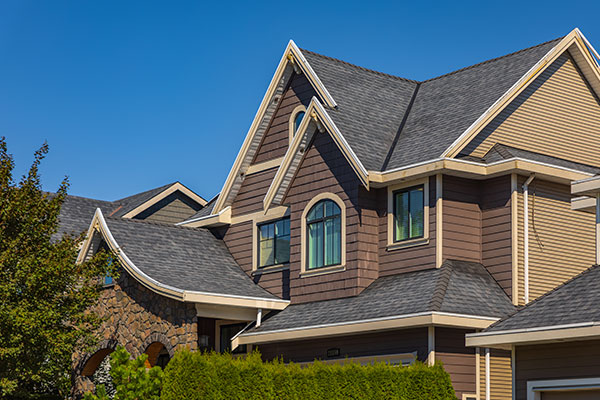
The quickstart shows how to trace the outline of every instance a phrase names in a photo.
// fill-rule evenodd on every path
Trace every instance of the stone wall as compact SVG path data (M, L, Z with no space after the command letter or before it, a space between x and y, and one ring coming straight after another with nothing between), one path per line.
M132 356L136 357L145 352L149 345L157 341L164 345L171 357L178 348L188 347L192 350L196 350L198 342L198 329L195 305L174 300L157 294L144 287L134 278L122 271L120 277L114 285L105 289L102 293L95 311L105 320L99 331L100 340L94 353L74 353L74 385L75 397L80 396L82 392L93 389L93 385L88 376L109 352L119 345L123 345Z

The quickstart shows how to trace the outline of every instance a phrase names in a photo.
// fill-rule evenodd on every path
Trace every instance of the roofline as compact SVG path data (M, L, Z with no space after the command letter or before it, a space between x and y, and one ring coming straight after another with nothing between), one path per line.
M171 194L177 191L181 192L199 204L204 207L208 202L203 198L179 182L175 182L167 188L153 196L153 197L124 214L121 218L132 218L139 214L160 201Z
M308 128L312 122L317 125L318 131L328 132L365 187L369 189L369 173L363 165L325 109L320 103L316 97L313 97L306 111L306 115L311 118L303 118L297 132L288 148L279 168L278 169L264 198L263 205L264 210L268 210L273 203L278 192L282 184L287 181L284 179L292 167L298 168L299 161L295 166L292 164L300 151L303 147L308 145L308 141L307 136L309 132ZM303 150L308 151L305 147Z
M469 334L466 335L466 346L475 347L487 347L506 348L513 345L540 344L561 341L570 341L600 338L600 322L588 322L530 328L494 331Z
M206 226L209 225L213 226L224 225L229 224L231 220L231 206L227 206L218 213L216 214L211 214L183 221L175 224L177 226L186 226L192 224L196 224L192 227Z
M116 254L125 270L144 286L156 293L173 299L185 302L224 305L239 307L260 308L272 310L283 310L290 302L287 300L255 297L186 290L164 284L150 277L136 266L129 258L118 244L112 234L100 209L98 208L90 225L86 239L81 248L77 258L78 263L83 262L85 257L89 250L95 232L99 232L108 244L112 251Z
M585 53L591 51L598 56L597 52L586 39L578 28L575 28L550 50L533 66L510 88L499 98L473 123L442 153L440 157L456 157L462 149L494 118L532 82L536 78L562 54L572 45L575 44ZM600 70L597 60L590 64L595 75L600 78ZM595 60L594 56L589 53L590 59ZM588 57L584 57L588 62Z
M239 345L299 340L311 338L337 336L385 330L415 327L434 326L457 327L463 328L484 329L500 319L495 317L478 316L454 313L438 312L431 311L378 318L317 325L260 332L249 332L238 335L231 343L234 348Z
M324 102L331 108L337 107L337 104L329 92L318 77L300 50L296 45L293 40L290 40L283 54L276 70L258 109L253 121L226 180L221 190L213 210L216 213L226 206L225 202L234 184L234 181L238 178L245 159L251 147L252 141L264 118L268 107L284 75L284 72L289 63L298 67L305 75L319 95L323 97Z
M569 183L581 179L594 176L594 174L574 169L547 163L516 157L487 164L452 158L443 157L389 170L383 172L369 171L369 177L372 186L384 186L399 181L417 178L423 176L433 175L440 172L453 172L472 176L478 178L486 178L503 175L515 172L530 173L534 172L540 175L558 179Z

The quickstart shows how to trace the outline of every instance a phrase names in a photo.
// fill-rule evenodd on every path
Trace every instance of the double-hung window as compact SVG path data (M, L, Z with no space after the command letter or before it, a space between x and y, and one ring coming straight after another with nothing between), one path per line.
M308 261L307 265L308 269L312 269L341 264L342 238L342 221L340 208L333 200L322 200L315 204L310 210L306 218L306 225L308 241L307 256Z
M398 242L412 239L423 238L425 231L425 218L424 211L425 207L424 198L424 186L421 185L396 191L393 192L393 238L394 242Z
M258 225L259 245L259 260L258 267L260 268L287 263L289 262L290 254L290 218L285 218L280 220L270 222Z

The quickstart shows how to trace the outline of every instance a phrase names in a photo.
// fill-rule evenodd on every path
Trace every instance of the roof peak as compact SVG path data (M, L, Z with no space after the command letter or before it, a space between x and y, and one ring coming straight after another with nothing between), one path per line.
M363 71L394 79L417 84L421 83L425 83L446 77L474 68L506 58L527 51L555 42L562 40L565 36L563 36L525 48L497 57L464 67L438 76L427 79L421 81L402 77L395 75L360 66L343 60L318 53L307 49L302 48L299 50L331 61L337 62Z

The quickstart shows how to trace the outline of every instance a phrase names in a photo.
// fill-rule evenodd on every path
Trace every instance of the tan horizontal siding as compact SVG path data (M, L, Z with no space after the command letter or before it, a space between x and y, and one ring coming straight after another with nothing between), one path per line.
M600 108L597 100L585 79L580 73L571 57L566 52L544 71L539 77L468 144L462 153L482 157L496 143L501 143L535 152L600 167L600 128Z
M492 349L490 351L490 400L512 400L512 365L510 352ZM486 390L485 349L481 347L480 352L480 398L485 399Z
M284 156L289 143L289 120L292 112L297 106L301 105L308 106L312 97L316 95L314 90L304 75L300 75L294 74L286 91L285 91L259 147L252 163L259 163Z
M570 203L570 186L534 179L529 188L529 285L530 291L529 300L531 301L557 286L591 266L594 262L595 254L595 217L591 214L571 210ZM519 281L519 304L523 304L524 288L524 216L523 211L524 201L522 186L526 178L520 176L518 181L519 197L518 201L519 263L518 271Z

